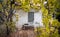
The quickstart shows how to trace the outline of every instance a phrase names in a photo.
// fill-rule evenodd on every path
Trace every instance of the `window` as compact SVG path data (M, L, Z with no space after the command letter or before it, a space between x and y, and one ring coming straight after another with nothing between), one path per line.
M29 12L28 15L28 22L34 22L34 12Z

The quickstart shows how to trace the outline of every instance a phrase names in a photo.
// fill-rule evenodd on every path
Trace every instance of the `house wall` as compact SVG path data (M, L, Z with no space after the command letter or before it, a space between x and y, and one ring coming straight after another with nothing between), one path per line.
M23 24L24 26L25 23L29 23L30 25L34 25L35 27L39 26L43 26L42 19L42 12L40 11L36 12L33 10L29 11L32 12L34 12L34 20L33 24L30 24L28 21L28 12L24 12L23 10L16 10L16 13L14 13L18 15L18 21L16 21L16 27L21 28ZM13 16L13 21L17 20L15 19L17 18Z
M42 19L42 12L40 10L38 13L37 11L34 15L34 25L35 27L39 26L43 26Z

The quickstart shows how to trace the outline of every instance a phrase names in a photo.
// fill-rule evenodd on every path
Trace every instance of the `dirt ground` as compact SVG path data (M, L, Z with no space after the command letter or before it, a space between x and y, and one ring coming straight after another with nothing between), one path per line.
M36 35L34 31L32 30L21 30L10 34L9 37L36 37Z

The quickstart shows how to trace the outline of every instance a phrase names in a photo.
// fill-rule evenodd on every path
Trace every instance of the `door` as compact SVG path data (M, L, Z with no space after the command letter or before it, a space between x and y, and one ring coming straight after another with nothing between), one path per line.
M34 22L34 12L28 12L28 22L29 24L33 24Z

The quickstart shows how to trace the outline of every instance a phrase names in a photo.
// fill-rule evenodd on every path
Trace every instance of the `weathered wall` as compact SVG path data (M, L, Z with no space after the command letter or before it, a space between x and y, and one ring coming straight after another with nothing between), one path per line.
M28 23L29 23L28 20L28 12L24 12L23 10L16 10L16 13L14 14L18 14L18 18L19 17L17 22L16 23L16 27L20 28L23 24ZM36 27L37 26L43 26L42 19L42 12L40 11L36 12L33 10L29 11L32 12L34 12L34 21L33 25ZM14 21L15 21L15 19L17 18L13 17Z

